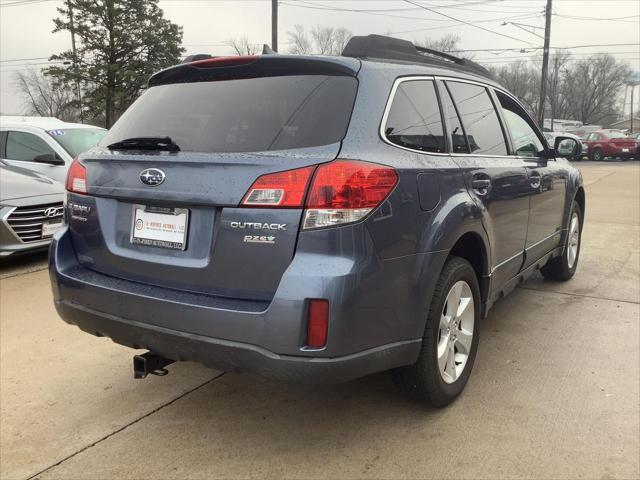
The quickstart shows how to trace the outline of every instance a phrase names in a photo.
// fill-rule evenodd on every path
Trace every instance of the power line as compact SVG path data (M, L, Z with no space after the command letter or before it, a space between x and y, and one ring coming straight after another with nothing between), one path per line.
M395 9L357 9L340 7L333 5L324 5L304 0L292 0L289 2L281 2L281 4L293 7L317 10L356 13L380 16L391 18L397 18L413 20L420 20L438 22L446 22L451 20L435 18L436 19L411 16L390 14L389 12L411 11L424 9L420 6L415 8ZM507 12L499 10L477 10L465 9L473 11L480 11L488 13L502 13L522 15L531 15L533 11L509 11ZM435 10L439 8L460 8L456 6L449 6L440 5L432 7ZM472 2L468 5L475 5L483 2ZM491 0L495 2L500 0Z
M531 54L533 55L510 56L503 57L499 57L473 58L474 61L482 62L485 61L496 61L494 62L508 61L520 59L528 59L532 58L539 57L539 54ZM571 56L580 56L597 55L602 52L583 52L575 53L569 52ZM638 51L624 51L622 52L606 52L607 54L614 55L621 55L638 54Z
M555 49L566 50L581 48L600 47L625 46L638 46L638 43L621 43L619 44L598 44L580 45L557 47L553 46L549 48ZM512 51L519 51L523 48L486 48L484 49L459 49L447 51L445 53L475 52L494 52L501 51L499 52ZM535 49L541 48L540 46Z
M559 14L552 14L556 17L573 20L586 21L615 21L625 23L637 23L631 20L625 20L627 19L636 18L640 17L640 15L634 15L622 17L607 18L585 17L567 15Z
M50 57L33 57L31 58L20 58L16 59L0 60L0 63L11 62L23 61L38 60L45 60L49 58Z
M426 10L448 18L464 24L484 31L490 33L514 40L519 42L531 44L531 43L521 39L500 33L483 27L454 17L444 13L438 11L426 6L422 5L411 0L404 0L405 2L413 5L418 6Z
M61 1L59 0L18 0L10 3L2 3L0 4L0 8L11 7L16 6L29 5L48 2L51 1Z

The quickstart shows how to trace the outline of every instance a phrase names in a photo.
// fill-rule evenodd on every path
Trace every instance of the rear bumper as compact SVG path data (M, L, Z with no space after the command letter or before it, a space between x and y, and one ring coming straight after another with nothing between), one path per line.
M419 354L426 315L426 302L432 290L432 276L422 277L414 290L408 288L405 279L411 278L414 270L407 265L417 263L426 271L439 271L447 253L427 254L380 262L374 258L377 269L366 263L353 267L342 257L332 264L328 258L320 266L317 259L298 254L284 275L277 292L270 302L225 299L155 287L112 277L89 270L78 263L68 231L64 229L54 236L50 257L50 274L56 308L64 320L91 334L108 337L125 346L147 349L172 359L194 361L225 371L246 371L277 379L317 383L340 382L415 362ZM307 302L308 298L327 298L331 304L330 322L327 348L313 351L305 348ZM388 287L394 279L403 285L404 296ZM347 267L340 269L338 261Z
M219 370L240 372L247 371L278 380L306 383L336 383L346 381L372 373L415 362L420 346L420 340L405 341L374 348L351 355L332 358L302 357L279 355L258 346L186 333L114 317L107 314L92 311L79 305L56 300L56 310L66 322L76 325L82 330L97 336L105 336L122 345L139 349L144 348L171 359L183 361L194 361Z

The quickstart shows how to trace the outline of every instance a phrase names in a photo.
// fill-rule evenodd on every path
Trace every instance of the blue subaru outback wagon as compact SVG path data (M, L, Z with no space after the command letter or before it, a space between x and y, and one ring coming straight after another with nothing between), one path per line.
M56 308L63 319L85 331L149 353L133 358L136 376L166 373L165 365L187 359L226 371L247 371L284 380L315 382L338 382L389 369L398 384L412 396L437 407L449 404L463 389L474 365L481 321L494 302L539 269L545 277L565 281L574 275L578 262L585 197L581 176L558 151L573 155L578 146L574 139L557 137L552 147L518 101L477 64L391 38L374 35L352 38L340 57L264 54L259 56L203 58L174 66L151 76L148 89L121 117L96 148L79 156L68 171L65 223L51 245L50 272Z

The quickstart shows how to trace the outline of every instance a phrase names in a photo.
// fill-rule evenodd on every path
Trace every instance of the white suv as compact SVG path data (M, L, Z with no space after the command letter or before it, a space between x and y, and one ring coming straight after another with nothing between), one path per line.
M105 129L89 125L67 123L52 117L36 117L0 116L0 156L3 163L34 171L58 181L64 183L68 167L77 155L88 150L98 143L106 133Z

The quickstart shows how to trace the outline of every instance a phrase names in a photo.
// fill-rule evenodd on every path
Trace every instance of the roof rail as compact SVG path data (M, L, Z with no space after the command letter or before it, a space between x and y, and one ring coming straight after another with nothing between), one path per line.
M353 36L343 49L342 56L361 58L372 58L404 61L414 63L418 63L456 69L494 79L491 73L484 67L470 60L460 58L450 54L427 48L416 46L409 41L375 34L371 34L367 36Z

